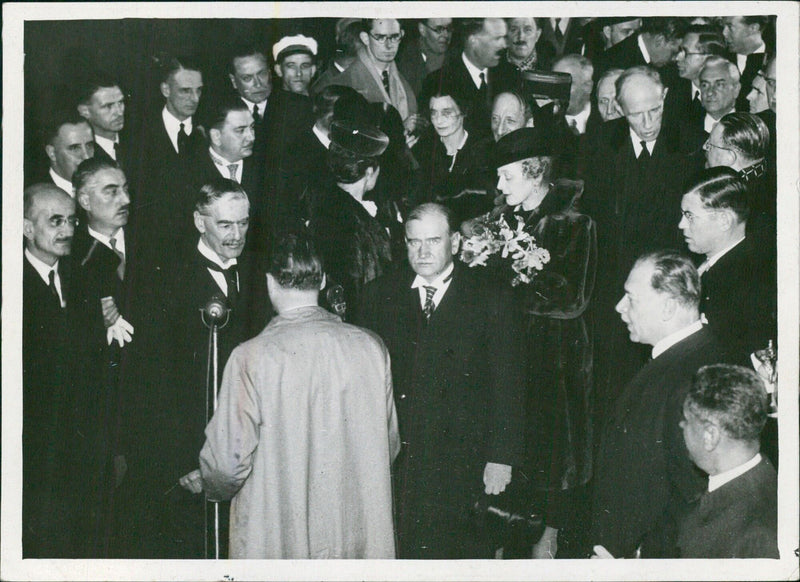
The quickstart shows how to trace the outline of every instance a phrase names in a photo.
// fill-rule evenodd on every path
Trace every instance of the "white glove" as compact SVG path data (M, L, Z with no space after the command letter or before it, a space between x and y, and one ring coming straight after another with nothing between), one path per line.
M591 559L614 559L614 557L604 546L600 545L594 545L593 548L594 553L591 557Z
M107 342L109 346L115 339L121 348L126 342L129 343L132 341L132 336L134 332L133 326L120 316L114 323L114 324L107 328Z
M512 467L508 465L494 463L488 462L485 467L483 478L486 494L497 494L502 493L511 481Z

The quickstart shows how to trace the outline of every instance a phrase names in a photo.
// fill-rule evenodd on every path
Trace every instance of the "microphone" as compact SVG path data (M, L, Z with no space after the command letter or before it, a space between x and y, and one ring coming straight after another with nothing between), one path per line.
M225 299L216 295L211 298L201 310L202 318L204 323L207 327L211 327L213 325L220 327L224 326L227 322L230 310Z

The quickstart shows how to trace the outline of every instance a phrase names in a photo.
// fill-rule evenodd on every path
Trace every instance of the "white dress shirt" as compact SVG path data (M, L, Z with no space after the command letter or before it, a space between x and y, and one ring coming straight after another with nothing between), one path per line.
M638 45L646 63L651 64L651 58L645 44L641 34L639 34L637 38L638 42Z
M467 70L471 77L476 88L481 89L481 82L480 75L484 73L484 79L488 82L488 68L478 69L466 56L462 51L462 60L466 66Z
M411 286L412 289L418 289L420 298L420 304L423 309L426 301L426 293L425 286L432 286L437 288L432 299L434 304L434 308L438 307L452 280L451 275L454 269L454 264L452 263L432 282L427 282L424 278L419 275L416 276Z
M116 161L118 161L116 155L115 144L119 143L118 138L114 140L111 140L102 136L95 134L94 139L95 143L105 151L110 157Z
M738 54L738 52L736 56L737 62L737 66L741 74L745 70L748 56L748 54ZM764 42L762 41L759 47L754 51L749 54L761 54L765 53L766 49Z
M330 147L331 140L329 136L324 134L315 124L312 128L312 131L320 143L327 149L331 148Z
M113 251L116 248L124 257L126 253L125 248L125 243L124 228L119 228L112 236L108 236L100 233L88 226L88 231L89 235ZM113 248L110 241L111 238L115 238L115 246Z
M638 158L642 151L641 138L637 135L633 129L630 129L630 137L634 151L635 157ZM645 144L647 148L649 154L652 155L656 140L646 141Z
M227 160L222 156L210 147L208 151L211 158L216 168L222 177L236 181L237 183L241 183L243 172L243 159L236 162L232 162ZM232 178L228 166L232 165L236 166L235 174Z
M704 119L704 129L707 133L711 133L714 127L719 121L715 119L708 113L706 113ZM735 112L735 108L731 108L731 109L720 116L720 120L725 115Z
M238 263L236 258L229 259L225 261L221 260L217 253L210 249L201 236L197 246L198 252L213 263L217 265L222 269L226 269ZM228 287L224 274L211 268L206 268L214 281L227 297L228 295ZM241 288L237 271L237 290Z
M568 124L572 126L574 121L574 125L578 130L580 134L584 134L586 131L586 127L591 111L591 103L588 101L584 109L576 115L565 115Z
M259 120L264 118L265 109L268 101L267 99L260 103L255 103L248 100L240 96L241 100L245 103L251 114L255 106L259 116Z
M717 489L753 468L760 463L762 458L759 452L752 459L734 468L716 475L710 475L708 481L708 492L711 492Z
M652 358L655 359L674 345L693 334L701 330L703 326L702 320L698 318L698 320L687 326L677 331L662 339L653 346L652 353Z
M63 190L73 198L75 197L73 187L71 182L63 178L59 175L51 168L49 170L49 174L51 178L56 186Z
M47 287L50 285L49 278L50 271L55 271L54 283L59 297L60 303L62 308L65 307L65 302L63 296L58 268L59 263L58 259L52 266L48 265L35 256L26 248L24 254L29 263L31 264L42 279Z
M183 123L185 133L190 136L193 130L192 117L189 117L181 122L169 112L165 106L162 111L162 119L166 130L175 151L179 154L178 145L178 135L180 131L180 124Z
M698 267L698 274L701 275L707 271L722 257L745 239L744 236L739 239L731 244L720 251L709 257Z

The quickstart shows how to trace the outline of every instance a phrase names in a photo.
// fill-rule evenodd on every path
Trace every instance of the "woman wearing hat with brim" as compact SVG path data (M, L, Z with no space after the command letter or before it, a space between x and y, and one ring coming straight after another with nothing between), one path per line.
M542 540L532 548L534 557L554 557L558 549L557 534L563 528L561 554L570 557L569 550L581 544L574 537L586 485L592 474L592 341L589 327L583 315L590 301L594 282L596 255L596 229L594 221L574 208L583 191L583 182L564 179L550 180L555 161L549 140L536 128L522 128L503 136L495 146L493 158L498 178L497 186L506 202L487 215L461 226L467 237L477 222L503 217L513 230L522 219L525 231L533 235L537 245L549 251L550 260L531 282L514 288L529 317L528 330L530 361L526 434L529 464L526 473L531 476L531 501L535 510L544 511L547 528ZM505 548L504 557L531 557L530 548ZM511 279L513 270L501 266L501 274Z

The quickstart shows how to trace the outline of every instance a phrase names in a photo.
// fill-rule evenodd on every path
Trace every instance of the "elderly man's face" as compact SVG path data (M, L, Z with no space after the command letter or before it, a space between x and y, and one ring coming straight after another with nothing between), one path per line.
M534 18L512 18L508 20L507 42L509 52L516 60L524 60L530 56L535 48L541 34L541 30L537 26Z
M252 114L247 110L233 110L228 113L222 126L218 129L212 128L209 133L214 150L226 160L230 162L236 162L251 155L255 138L255 124Z
M94 230L110 236L120 228L126 225L128 221L130 200L128 192L128 183L122 170L114 168L103 168L90 177L87 182L78 194L78 201L87 213L90 225Z
M655 140L659 135L662 123L663 109L665 91L659 87L656 82L644 76L639 76L629 80L623 88L623 93L617 97L619 105L631 128L641 140L650 141Z
M369 33L363 32L359 35L362 41L370 55L377 61L383 63L389 63L393 62L398 52L402 35L400 24L397 20L391 19L377 19L372 21L372 26Z
M453 262L453 255L457 254L460 241L460 236L458 232L451 233L445 217L437 213L427 213L416 219L406 222L405 230L408 259L413 271L431 283Z
M223 262L238 257L243 250L249 225L249 202L246 198L240 197L233 193L229 193L213 201L204 212L194 211L194 223L203 240L209 248L215 252Z
M99 88L92 96L88 103L79 105L78 110L79 114L90 122L96 134L109 139L113 139L116 133L122 130L124 126L125 100L124 95L118 86Z
M701 94L701 101L705 110L717 120L733 108L740 90L740 83L731 77L729 67L725 65L705 66L699 75L699 86Z
M724 127L718 123L713 127L711 132L703 147L706 159L706 167L710 168L722 166L733 167L736 159L736 154L734 150L724 142L723 135Z
M267 99L271 92L271 78L268 64L266 59L262 53L233 58L234 74L228 74L234 88L241 97L253 103L260 103Z
M672 39L668 39L660 35L655 35L653 44L649 47L649 51L651 59L650 64L655 67L662 67L673 61L676 57L680 48L681 38Z
M277 72L282 80L282 88L287 91L305 95L308 95L310 85L316 71L313 56L303 53L297 53L283 58L281 63L277 67Z
M482 30L470 37L467 41L471 47L471 52L476 61L474 64L479 68L490 68L498 65L502 56L502 52L506 47L506 25L504 19L494 18L485 18Z
M553 71L556 72L568 73L571 77L572 81L570 87L570 98L566 113L569 115L576 115L584 110L590 99L593 87L591 69L584 72L580 65L576 63L562 61L557 63L553 67Z
M757 74L754 78L752 83L751 90L746 97L748 101L750 114L756 114L769 108L769 104L767 94L767 82L761 74Z
M423 48L426 53L439 55L445 53L452 37L452 18L431 18L425 20L419 24L418 29Z
M604 122L623 117L616 100L616 91L615 82L617 77L610 76L603 79L598 83L597 90L598 110Z
M526 126L525 112L523 105L515 95L508 93L504 93L497 96L494 102L491 119L491 129L495 142L503 136L515 130Z
M662 337L662 315L665 305L666 297L654 290L651 284L651 280L654 270L653 262L646 261L641 263L637 263L631 271L624 285L624 295L615 308L628 329L631 341L651 345L655 345Z
M698 33L687 33L681 42L680 49L676 57L677 66L680 77L694 81L696 80L706 60L708 55L704 54L700 54L699 37Z
M50 161L50 165L57 174L67 180L71 180L78 165L83 161L94 156L94 138L92 130L88 122L84 122L76 124L64 123L51 143L44 148Z
M194 115L198 108L203 88L202 76L200 72L188 69L180 69L171 75L167 81L161 84L160 88L163 96L165 97L167 110L177 119L182 121Z
M704 206L698 194L690 192L683 196L681 204L682 217L678 226L682 233L689 250L697 254L710 255L718 250L723 233L719 220L720 213Z
M32 254L47 264L52 266L59 258L68 255L70 251L76 222L74 201L65 193L53 186L53 192L38 195L28 215L24 220L23 233L27 241L28 248Z

